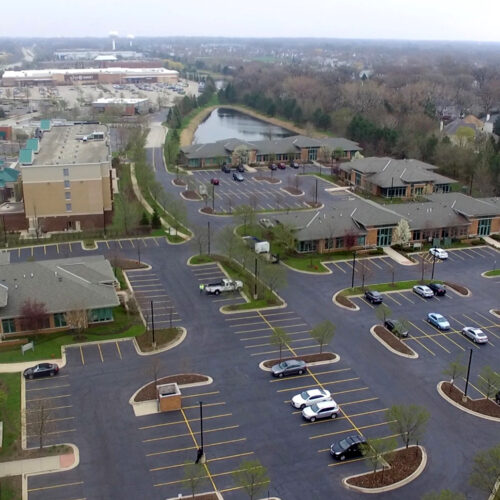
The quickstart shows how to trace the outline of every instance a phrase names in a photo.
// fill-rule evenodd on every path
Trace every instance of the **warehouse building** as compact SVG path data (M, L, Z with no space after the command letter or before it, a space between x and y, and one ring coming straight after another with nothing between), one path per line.
M5 71L2 78L2 82L4 86L25 86L42 85L46 86L55 85L92 84L98 83L103 84L138 83L144 82L147 83L177 83L179 74L177 71L159 67L147 68L107 67L107 68L53 69L27 70L17 71Z
M108 112L129 116L133 116L137 114L147 114L150 110L151 104L148 98L100 98L93 102L92 105L93 109L101 113Z

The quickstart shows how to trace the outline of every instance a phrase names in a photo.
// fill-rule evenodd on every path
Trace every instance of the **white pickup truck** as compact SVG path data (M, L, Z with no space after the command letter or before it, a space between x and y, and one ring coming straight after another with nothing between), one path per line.
M236 280L235 281L227 279L223 279L218 282L205 285L204 289L206 294L213 294L218 295L222 292L237 291L243 288L243 284L242 281Z

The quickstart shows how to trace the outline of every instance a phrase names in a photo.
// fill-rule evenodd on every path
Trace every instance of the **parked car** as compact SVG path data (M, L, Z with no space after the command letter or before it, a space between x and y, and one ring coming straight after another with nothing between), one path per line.
M348 436L344 439L340 441L332 443L330 449L330 453L334 458L342 461L348 458L352 458L364 455L364 445L366 445L366 441L364 437L358 434Z
M204 290L206 294L211 294L218 295L223 292L238 291L243 288L243 282L239 280L232 280L224 278L217 282L210 283L204 286L203 290Z
M464 327L462 330L462 334L463 334L471 340L476 343L488 343L488 338L486 334L479 328L473 327Z
M296 395L292 398L291 403L295 408L302 409L313 404L329 400L331 399L331 395L330 391L322 389L311 389Z
M409 333L407 329L404 327L403 323L397 320L389 318L385 320L384 325L388 330L392 332L396 335L400 337L408 337Z
M431 248L429 249L429 253L439 259L444 260L448 258L448 253L443 249L439 248L435 247L437 248Z
M212 185L219 185L220 182L218 178L212 178L211 181L210 181Z
M364 295L366 300L367 300L373 304L376 303L382 303L383 301L383 296L378 291L366 290Z
M58 364L45 363L41 363L32 367L31 367L24 370L23 374L25 378L30 379L45 377L49 376L51 377L57 374L59 370Z
M290 165L292 168L297 169L299 168L299 163L297 162L291 162Z
M310 406L305 407L302 411L302 416L307 420L313 422L318 419L329 418L335 419L338 415L340 411L339 407L333 399L329 401L324 401L316 403Z
M243 175L239 172L233 172L233 180L240 182L245 180L244 179Z
M239 164L237 167L237 171L240 172L245 172L245 168L244 168L243 164Z
M495 398L495 402L500 405L500 390L496 393Z
M416 285L413 287L413 291L422 297L426 298L430 298L434 297L434 293L432 289L425 285Z
M231 171L229 166L225 164L224 164L221 169L224 173L230 173L230 171Z
M438 313L428 313L427 317L427 321L432 325L439 329L440 330L446 330L450 329L450 324L446 318L440 314Z
M274 164L269 164L268 168L271 170L277 170L277 165L273 163Z
M273 376L280 377L297 374L300 375L307 372L307 367L305 362L301 360L293 360L289 360L283 361L275 365L271 368Z
M281 169L286 169L286 164L284 162L280 162L279 164L278 162L278 168Z
M442 296L446 294L446 290L445 286L439 283L429 283L428 287L432 290L434 294L438 296Z

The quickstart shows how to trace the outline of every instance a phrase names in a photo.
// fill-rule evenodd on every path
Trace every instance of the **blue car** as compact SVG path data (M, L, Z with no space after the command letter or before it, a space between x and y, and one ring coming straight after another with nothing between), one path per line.
M440 330L449 330L450 328L450 324L446 318L440 314L438 313L428 313L427 318L427 320L430 324L434 326Z

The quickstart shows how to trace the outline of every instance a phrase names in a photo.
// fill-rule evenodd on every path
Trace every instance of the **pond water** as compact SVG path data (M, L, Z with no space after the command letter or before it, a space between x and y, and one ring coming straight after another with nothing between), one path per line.
M195 132L193 142L198 144L209 143L224 139L233 138L249 141L282 138L294 135L294 133L281 127L270 124L234 110L222 108L217 108L201 123Z

